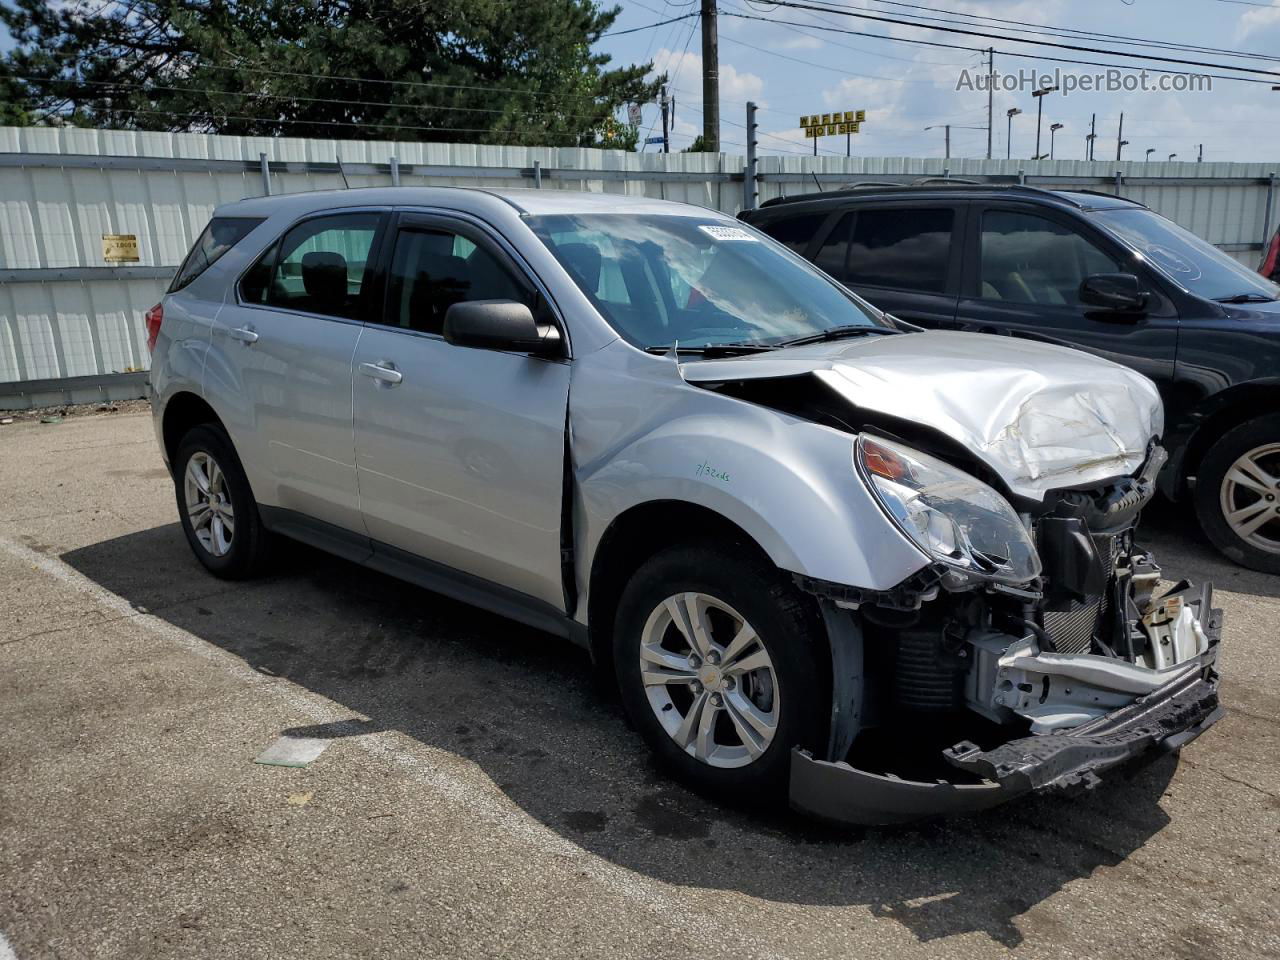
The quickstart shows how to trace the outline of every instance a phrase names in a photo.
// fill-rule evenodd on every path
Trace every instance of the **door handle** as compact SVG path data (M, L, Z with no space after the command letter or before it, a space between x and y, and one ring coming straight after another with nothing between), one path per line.
M368 377L390 385L399 384L403 379L402 373L394 368L388 361L373 363L367 362L359 364L359 372Z
M249 326L245 326L240 328L233 328L230 332L230 337L246 344L253 344L259 340L259 334Z

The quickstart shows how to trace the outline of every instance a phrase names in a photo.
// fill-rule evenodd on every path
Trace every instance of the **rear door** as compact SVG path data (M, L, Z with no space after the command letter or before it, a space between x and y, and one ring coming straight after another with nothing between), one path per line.
M373 300L366 269L376 255L378 239L389 214L376 210L345 210L311 216L293 225L248 269L216 321L205 384L218 409L227 411L227 424L259 502L363 534L356 480L352 423L351 364L368 306Z
M377 319L366 327L355 356L354 397L357 468L364 519L375 548L395 561L397 549L565 609L559 550L570 362L448 344L441 335L448 306L466 300L520 300L544 310L538 287L509 246L477 222L447 215L399 214L389 252L385 304Z
M1094 274L1124 272L1146 278L1146 271L1127 250L1069 213L1042 206L995 201L974 206L964 273L964 292L955 317L961 329L1025 337L1085 350L1133 368L1154 380L1170 403L1178 328L1176 308L1156 286L1147 284L1151 302L1145 315L1118 314L1088 306L1079 301L1078 289L1083 278Z

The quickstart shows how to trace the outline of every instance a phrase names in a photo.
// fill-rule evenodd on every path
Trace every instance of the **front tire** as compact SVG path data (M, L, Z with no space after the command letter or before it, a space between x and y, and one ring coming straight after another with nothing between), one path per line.
M209 572L223 579L245 579L259 571L267 556L269 535L262 525L256 502L242 467L229 439L221 429L212 425L203 425L190 430L179 443L174 466L175 490L181 525L193 552Z
M1272 415L1251 420L1229 431L1209 449L1198 471L1195 490L1196 510L1206 537L1227 557L1244 566L1267 573L1280 573L1280 416Z
M830 715L819 655L824 635L815 605L765 559L715 544L670 547L644 563L624 590L618 609L614 632L614 663L625 710L661 765L695 789L737 801L775 801L784 798L793 746L816 747Z

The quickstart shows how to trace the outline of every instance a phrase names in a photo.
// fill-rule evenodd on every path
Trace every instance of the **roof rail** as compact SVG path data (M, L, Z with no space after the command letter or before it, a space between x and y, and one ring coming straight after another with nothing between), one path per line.
M1083 188L1072 188L1070 192L1075 193L1103 197L1107 199L1129 203L1146 209L1146 205L1134 199L1098 190Z
M923 177L907 183L898 181L860 181L837 189L773 198L760 204L761 208L808 201L817 201L862 195L872 191L893 192L908 192L921 189L989 190L1029 193L1086 210L1086 205L1066 194L1087 194L1128 203L1141 207L1146 206L1138 201L1097 190L1081 188L1053 188L1013 182L986 182L954 177Z

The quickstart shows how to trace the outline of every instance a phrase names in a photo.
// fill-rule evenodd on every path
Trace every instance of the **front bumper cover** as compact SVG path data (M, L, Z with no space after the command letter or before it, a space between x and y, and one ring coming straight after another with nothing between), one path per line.
M1101 774L1151 750L1173 751L1189 743L1215 723L1225 712L1218 699L1217 644L1200 658L1198 667L1127 705L1065 732L1018 738L986 751L965 740L944 751L944 758L952 765L984 779L979 784L911 781L859 770L844 762L821 761L799 748L792 752L790 803L795 810L827 821L863 825L887 825L925 818L978 812L1028 793L1072 792L1096 787Z

